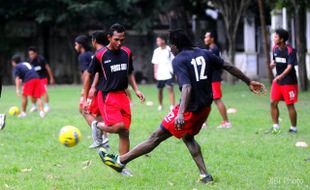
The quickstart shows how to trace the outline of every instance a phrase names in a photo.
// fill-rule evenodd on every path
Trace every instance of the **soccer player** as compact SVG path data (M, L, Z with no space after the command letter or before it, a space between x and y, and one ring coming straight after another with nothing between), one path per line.
M276 67L276 76L273 81L271 89L271 103L270 103L272 122L273 120L273 126L268 132L276 133L280 132L279 117L279 112L278 105L279 101L284 100L286 104L288 110L291 123L291 127L289 129L289 133L297 133L297 115L294 104L298 101L298 89L296 72L294 67L297 63L296 52L290 45L285 43L289 37L289 33L283 29L277 29L274 34L273 39L275 45L273 49L273 60L271 64L270 63L271 68Z
M0 130L4 129L6 122L6 115L4 114L0 114ZM2 75L0 72L0 97L1 99L2 85Z
M47 112L49 111L49 97L47 92L48 78L49 76L50 84L55 84L55 82L53 74L49 65L46 60L43 56L38 54L38 51L36 47L29 47L28 50L29 61L32 66L33 66L35 71L39 74L40 78L41 81L46 89L46 93L44 95L44 111ZM32 103L33 103L31 110L30 109L31 112L36 111L36 107L34 99L32 99Z
M82 88L80 103L80 111L90 127L94 124L96 124L95 120L101 121L100 113L97 100L97 91L96 87L98 82L98 73L96 73L91 86L87 101L88 105L87 110L83 110L84 96L84 91ZM87 36L81 35L75 38L75 48L79 55L79 59L81 75L82 81L84 85L86 74L87 76L87 70L92 60L93 55L90 51L89 41ZM104 48L107 43L106 36L104 32L93 32L91 42L93 47L95 48L97 52ZM88 148L97 148L101 146L108 148L109 147L108 143L108 139L106 133L104 133L101 141L97 143L96 139L93 139L93 143ZM96 135L91 135L94 136Z
M220 128L231 128L232 126L228 118L226 108L221 98L222 98L221 82L222 80L221 76L222 74L222 70L215 70L212 74L212 85L213 99L221 115L223 120L219 126L217 127ZM205 33L204 42L207 47L207 49L217 56L220 56L220 52L218 47L216 44L217 37L215 32L211 31L209 31Z
M40 110L39 114L42 119L45 115L41 98L46 92L46 91L41 81L39 76L34 69L30 64L26 62L22 62L20 57L19 56L15 56L11 59L11 63L13 67L13 72L15 79L16 88L16 92L17 96L21 96L22 98L22 111L18 117L23 118L21 117L26 117L27 97L29 96L33 98L38 104L38 106ZM23 84L22 89L22 93L20 92L21 82L21 80Z
M103 148L99 150L99 154L103 162L115 170L121 172L124 166L131 161L141 156L150 152L162 142L172 136L182 139L190 152L200 172L200 181L204 183L214 181L211 175L207 170L203 158L199 144L195 140L194 136L199 133L203 123L208 117L213 98L212 93L211 77L213 70L219 69L223 68L246 83L252 91L256 92L264 85L251 80L247 77L238 69L232 65L223 61L222 59L203 49L193 47L192 43L188 36L181 30L170 31L170 39L172 51L176 57L173 61L173 69L181 89L181 97L180 104L175 107L163 120L159 128L145 141L138 145L126 154L120 156L107 153Z
M152 59L152 63L154 66L154 77L157 81L158 95L159 106L158 107L158 111L162 111L163 107L163 89L167 84L167 88L171 105L170 108L172 110L175 104L175 97L173 87L173 76L172 61L174 57L169 46L166 44L166 40L164 36L157 36L156 41L156 43L158 47L154 50Z
M93 133L99 142L101 141L101 131L111 133L115 133L119 135L119 153L122 155L129 151L130 140L129 139L129 131L131 120L130 102L125 90L127 89L129 83L137 96L143 101L145 100L144 95L139 90L134 77L133 70L132 55L130 49L122 45L125 39L125 28L119 24L113 24L110 28L107 35L109 42L107 46L96 53L86 75L84 84L84 108L87 107L87 102L85 102L89 95L90 83L90 78L97 73L99 73L99 79L97 87L98 91L97 100L103 122L98 122L94 120L95 124L92 125Z

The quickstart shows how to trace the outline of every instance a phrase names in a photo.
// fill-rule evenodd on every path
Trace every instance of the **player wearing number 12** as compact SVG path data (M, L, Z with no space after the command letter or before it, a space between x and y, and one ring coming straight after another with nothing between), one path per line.
M172 52L176 56L173 62L173 68L181 90L181 97L180 104L177 106L165 117L160 126L148 139L137 146L127 153L120 156L106 153L105 149L99 149L99 154L103 162L108 166L119 172L121 172L127 163L140 156L150 152L162 142L171 137L182 138L198 168L200 173L200 182L206 183L213 181L213 177L208 172L205 165L199 144L195 140L194 136L199 133L203 123L207 118L209 114L211 105L213 98L212 92L211 77L213 70L215 70L223 68L246 83L252 91L256 92L264 87L263 84L253 81L248 78L239 70L230 64L223 61L222 59L203 49L193 47L192 42L183 30L170 31L170 39Z

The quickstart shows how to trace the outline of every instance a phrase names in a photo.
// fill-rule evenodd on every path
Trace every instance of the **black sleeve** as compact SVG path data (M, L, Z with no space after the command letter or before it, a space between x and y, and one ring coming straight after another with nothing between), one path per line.
M93 75L98 72L100 71L101 64L97 58L98 57L94 56L93 57L90 64L89 65L88 69L86 70Z
M219 69L223 69L222 68L224 64L224 60L221 58L215 55L210 53L210 54L207 55L209 59L208 59L210 62L213 68L217 70Z
M190 76L189 71L189 69L185 66L187 65L183 63L181 59L174 58L173 63L172 62L173 66L174 74L176 75L179 86L182 86L186 84L191 84Z
M132 74L134 70L133 63L132 54L130 54L129 59L128 72L130 74Z
M291 52L288 56L288 64L291 64L293 66L297 65L297 63L296 50L293 50L292 53Z

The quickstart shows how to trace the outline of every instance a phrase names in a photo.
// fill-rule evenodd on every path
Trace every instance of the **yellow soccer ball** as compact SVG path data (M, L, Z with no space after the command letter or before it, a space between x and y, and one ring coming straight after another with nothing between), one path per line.
M77 145L81 138L81 133L79 129L73 126L64 126L60 131L59 135L59 139L60 143L67 147L72 147L76 145Z
M20 111L18 107L16 106L12 106L9 110L8 112L10 114L8 115L15 116L20 114Z

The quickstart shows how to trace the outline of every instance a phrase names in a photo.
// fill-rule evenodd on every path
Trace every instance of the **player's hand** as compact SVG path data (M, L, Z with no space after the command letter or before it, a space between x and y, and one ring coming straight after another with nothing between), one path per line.
M50 84L53 85L55 84L55 79L53 78L50 79Z
M96 88L95 87L91 87L90 91L89 92L88 97L91 99L95 96L96 92Z
M273 79L273 82L277 82L281 80L283 78L279 75L277 76Z
M181 130L183 127L185 123L184 119L184 115L182 114L178 114L176 118L175 119L175 127L177 130Z
M137 91L135 91L136 96L139 98L142 103L145 101L145 97L142 92L141 93L138 89Z
M276 65L273 60L270 65L270 68L273 69Z
M16 89L16 94L17 96L21 96L20 90L18 89Z
M256 81L251 81L249 85L250 90L254 93L258 95L266 95L266 91L267 92L265 85L264 87L264 84L261 83Z
M83 104L82 103L83 107L82 105L82 110L84 113L88 113L88 108L89 104L87 100L88 99L83 98L83 102L82 100Z

